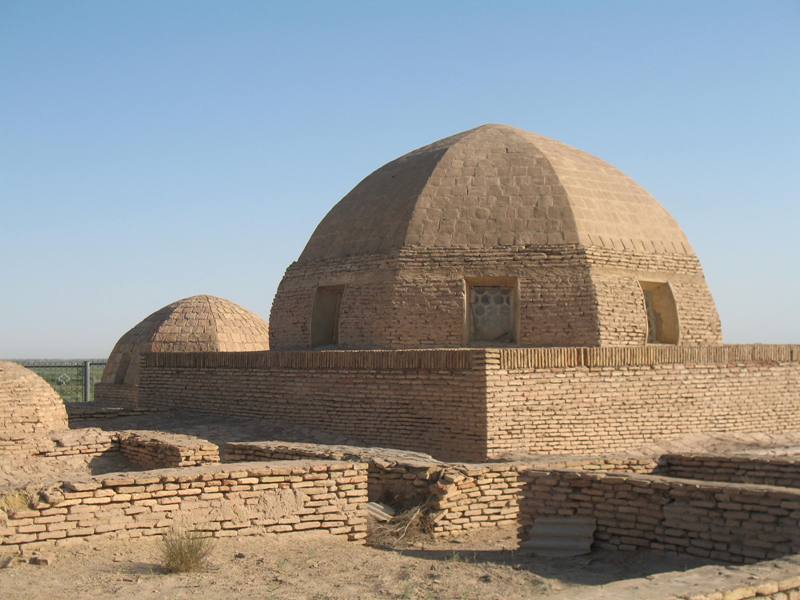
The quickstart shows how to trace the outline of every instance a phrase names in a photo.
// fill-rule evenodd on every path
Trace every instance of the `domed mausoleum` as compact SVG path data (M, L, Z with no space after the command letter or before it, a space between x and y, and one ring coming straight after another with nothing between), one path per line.
M103 373L102 382L95 387L95 399L99 401L114 401L129 402L135 399L135 388L138 384L140 360L141 354L149 352L235 352L269 350L269 336L268 325L261 317L226 299L205 295L199 295L176 301L151 314L121 337L113 349Z
M658 202L628 177L604 161L553 140L508 126L486 125L444 139L406 154L373 172L332 208L316 229L298 260L288 268L276 294L271 313L271 347L275 350L318 348L405 348L478 346L609 346L655 344L701 345L722 343L719 318L699 262L681 228Z
M27 453L34 454L38 447L46 445L50 433L68 429L67 415L63 401L57 392L41 377L32 371L16 363L0 361L0 455Z

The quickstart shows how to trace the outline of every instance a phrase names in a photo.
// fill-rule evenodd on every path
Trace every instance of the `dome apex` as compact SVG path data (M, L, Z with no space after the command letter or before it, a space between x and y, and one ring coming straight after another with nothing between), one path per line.
M644 252L692 255L691 247L675 220L642 188L607 162L554 140L503 124L486 124L418 148L376 170L363 180L330 211L313 233L300 258L300 262L337 257L392 253L406 247L451 248L502 248L567 244Z

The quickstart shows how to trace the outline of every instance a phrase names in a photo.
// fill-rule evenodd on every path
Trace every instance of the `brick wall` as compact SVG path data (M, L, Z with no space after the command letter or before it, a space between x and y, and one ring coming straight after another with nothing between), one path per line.
M646 342L647 322L639 280L669 281L674 293L680 324L680 344L719 344L722 338L719 318L697 258L686 254L649 254L645 252L625 252L567 244L503 249L402 249L389 254L292 263L280 284L271 311L270 347L275 350L309 349L310 323L316 286L344 285L339 324L339 347L344 348L386 348L456 347L465 345L465 278L516 277L519 283L519 321L518 344L528 346L605 346L638 345Z
M154 354L147 355L140 382L140 402L142 406L196 411L224 415L259 417L348 438L362 444L421 450L446 458L481 459L485 452L485 423L481 371L472 368L472 351L410 351L406 352L357 352Z
M136 404L138 393L138 386L131 384L125 384L105 383L99 382L94 385L94 401L103 405L107 406L130 407Z
M195 466L208 463L216 463L220 461L219 449L217 445L203 439L188 435L153 432L119 432L119 446L122 454L138 467L148 469Z
M403 452L374 448L268 441L263 442L233 442L225 444L223 452L224 461L283 460L303 460L307 459L346 460L368 463L368 494L370 501L384 502L396 508L402 509L426 503L433 495L432 485L436 483L447 465L436 460L409 456Z
M140 406L145 409L176 409L218 414L264 418L348 438L354 443L422 451L444 460L477 461L518 453L591 454L625 451L660 438L696 432L770 432L795 422L800 408L800 346L700 346L696 347L648 346L613 348L562 348L363 351L148 354L145 358L140 386Z
M16 548L61 540L102 536L133 538L163 534L176 524L215 537L321 530L356 541L366 537L367 472L365 464L348 462L296 461L289 463L236 463L134 473L119 473L80 481L63 483L59 488L48 490L44 500L40 498L33 507L8 514L0 511L0 547Z
M594 517L597 522L595 544L622 550L651 549L676 552L728 562L750 562L800 552L800 490L756 485L692 481L649 475L591 473L584 472L528 470L521 473L524 489L520 502L520 517L523 539L527 537L526 529L537 516L574 515Z
M593 349L507 350L487 351L487 456L494 458L510 453L598 453L615 452L637 447L661 438L699 432L764 432L779 431L796 422L800 409L800 366L796 347L776 346L726 346L702 348L646 347L625 349Z
M767 457L729 456L701 454L669 454L661 456L657 473L674 477L694 479L761 484L800 488L800 460L796 457Z
M481 527L491 527L516 524L523 481L519 477L519 471L532 467L513 463L471 464L450 464L385 449L272 441L226 443L223 456L226 461L279 460L305 460L309 458L358 461L368 464L370 501L385 502L395 508L403 509L413 506L424 505L435 536L445 536ZM607 472L620 471L650 472L657 464L654 458L621 455L601 457L541 457L536 464L536 469L576 469Z

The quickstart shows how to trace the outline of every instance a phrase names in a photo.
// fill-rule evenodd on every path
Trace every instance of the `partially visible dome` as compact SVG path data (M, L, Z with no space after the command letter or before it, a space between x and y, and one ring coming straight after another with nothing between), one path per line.
M48 440L51 433L68 429L67 415L62 398L44 379L32 371L16 363L0 361L0 455L24 452L32 452L44 441Z
M361 255L388 254L403 248L458 248L479 249L568 244L650 253L692 255L691 247L677 223L650 194L613 166L589 154L543 136L505 125L483 125L424 146L382 166L363 180L334 207L319 224L297 262Z
M102 377L102 384L138 385L139 360L142 353L153 352L224 352L269 350L269 335L267 323L259 316L228 300L208 295L198 295L174 302L151 314L121 337L110 355Z

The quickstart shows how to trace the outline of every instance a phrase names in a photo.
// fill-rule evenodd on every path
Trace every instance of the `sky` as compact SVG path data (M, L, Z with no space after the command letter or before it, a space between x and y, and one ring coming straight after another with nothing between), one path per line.
M549 136L600 157L621 169L656 197L680 223L701 260L720 313L726 343L800 343L800 1L561 1L252 2L115 0L62 2L0 0L0 357L79 358L107 356L116 340L145 316L176 299L202 293L226 297L267 318L278 282L325 213L367 174L396 157L442 137L486 123L504 123Z

